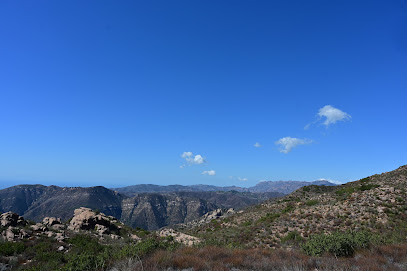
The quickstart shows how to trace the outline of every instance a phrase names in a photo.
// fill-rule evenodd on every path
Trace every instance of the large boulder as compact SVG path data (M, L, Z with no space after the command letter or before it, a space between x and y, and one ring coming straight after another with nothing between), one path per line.
M60 218L50 217L45 217L43 220L43 224L46 226L53 226L59 224L61 224L61 220Z
M24 220L24 218L15 213L11 212L7 212L0 215L0 225L3 227L7 227L11 226L14 227L19 226L23 226L27 225L27 221Z
M76 231L83 230L97 230L101 234L108 234L112 232L118 232L118 228L113 222L111 217L109 217L102 213L97 213L89 208L82 207L74 211L74 216L70 222L68 229Z
M7 229L3 234L5 240L11 242L9 241L13 241L15 237L15 236L14 232L10 229Z
M175 241L183 244L187 246L192 246L200 243L202 241L199 238L189 235L179 232L178 232L173 229L169 228L164 228L166 229L163 229L158 233L160 237L172 237Z
M228 216L234 214L235 212L233 208L229 208L231 209L217 209L211 212L209 212L204 215L200 218L200 222L203 223L207 223L215 219L219 219L219 218Z
M44 225L41 223L35 223L37 224L33 225L30 226L33 231L38 232L43 232L48 231L48 227Z

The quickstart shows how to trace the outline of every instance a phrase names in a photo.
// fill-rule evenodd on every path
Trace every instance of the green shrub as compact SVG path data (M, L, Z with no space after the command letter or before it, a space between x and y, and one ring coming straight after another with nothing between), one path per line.
M379 187L379 185L375 184L363 184L358 188L360 191L364 191Z
M85 252L89 252L95 254L103 251L105 246L99 243L97 239L93 238L90 236L82 234L77 234L68 241L73 245L72 252L79 254L80 253Z
M251 225L252 223L252 221L248 220L249 221L245 221L242 225L246 227Z
M355 189L352 187L346 187L348 188L343 188L336 191L335 193L340 196L347 196L353 193L354 193Z
M25 250L24 255L25 258L28 258L34 260L30 265L26 266L32 271L36 270L47 271L59 270L61 266L62 266L66 263L65 254L57 251L59 244L53 240L49 238L44 237L37 240L33 243Z
M301 245L302 248L305 253L312 256L320 256L326 253L330 253L336 256L352 256L356 249L367 248L371 246L372 244L379 243L380 238L376 235L365 231L361 231L359 232L337 232L330 234L320 234L312 236L308 241Z
M315 205L319 203L318 200L308 200L308 202L307 200L305 204L308 206L312 206Z
M293 211L294 210L294 206L290 204L291 205L287 205L281 212L283 214L289 213Z
M136 227L134 231L135 234L140 237L145 237L145 236L150 234L150 232L139 227Z
M24 244L20 242L16 243L10 242L2 242L4 243L0 243L0 256L10 256L23 253L24 252L26 248Z
M370 181L369 177L365 178L364 178L359 181L362 183L366 183Z
M79 234L71 238L69 242L73 245L69 253L66 257L67 263L62 270L67 271L96 270L103 269L108 263L112 258L112 247L108 245L103 245L98 242L98 240L87 235Z
M103 253L95 254L94 254L90 252L81 252L83 253L71 255L68 259L68 263L64 266L63 271L85 271L98 270L102 269L106 266L109 259L110 259L110 255L106 249Z
M300 242L304 240L302 236L297 232L299 231L292 231L287 234L287 235L282 238L281 237L281 242L285 243L288 242L292 241L296 242Z
M158 249L170 250L174 250L180 246L180 244L174 241L172 237L168 237L164 240L160 240L153 238L147 239L135 244L129 244L122 247L120 251L117 252L116 257L120 259L125 258L135 258L144 256L153 252Z
M256 221L256 223L271 222L272 222L277 218L281 215L280 214L274 213L267 213L267 214Z

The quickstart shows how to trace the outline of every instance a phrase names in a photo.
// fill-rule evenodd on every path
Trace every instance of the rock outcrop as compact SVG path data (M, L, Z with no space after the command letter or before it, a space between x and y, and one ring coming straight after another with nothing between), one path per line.
M0 236L6 241L14 241L20 239L24 239L29 237L29 235L23 227L27 225L28 223L24 218L15 213L11 212L7 212L0 215L0 226L6 229L1 232L0 231Z
M174 239L175 241L183 244L187 246L192 246L201 242L201 241L199 238L176 231L172 229L168 228L167 228L160 231L159 234L160 237L170 237Z
M119 230L118 226L114 223L119 223L114 217L108 216L102 213L98 213L94 211L89 208L82 207L75 210L73 218L72 218L68 227L69 230L77 231L82 230L96 230L100 234L106 234L117 233Z
M6 227L13 226L11 227L21 226L25 226L27 223L28 222L24 220L24 218L15 213L11 212L7 212L0 215L0 224L2 227Z
M43 224L47 226L53 226L59 224L61 224L61 220L60 218L50 217L45 217L43 220Z
M217 209L211 212L209 212L202 216L199 220L199 221L203 222L203 223L212 221L214 219L218 219L222 217L227 217L225 216L231 215L235 213L235 210L232 208L228 209Z

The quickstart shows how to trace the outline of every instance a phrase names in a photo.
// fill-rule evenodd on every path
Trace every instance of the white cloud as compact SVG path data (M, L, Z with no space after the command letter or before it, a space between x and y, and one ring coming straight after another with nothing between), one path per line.
M258 148L263 146L258 142L257 141L254 145L254 147Z
M193 157L191 156L192 157L187 157L186 160L188 163L193 164L201 164L205 163L205 161L203 157L202 156L198 154Z
M331 124L333 124L339 121L345 121L350 119L351 117L350 115L330 105L327 105L319 109L318 113L319 119L315 120L315 121L308 124L304 127L304 130L308 130L312 125L317 123L320 122L321 118L325 118L325 119L322 124L326 126L327 127Z
M319 109L318 116L327 118L324 120L323 124L327 126L329 126L331 124L333 124L339 121L344 121L350 119L351 117L350 115L330 105L327 105Z
M180 156L183 158L191 157L193 154L192 152L182 152L184 153Z
M216 173L215 170L210 170L206 171L203 171L202 174L205 175L213 176L217 174Z
M248 180L249 179L245 178L238 177L238 180L241 181L245 182L248 181Z
M312 143L312 140L305 139L301 139L289 137L284 137L275 142L275 144L283 146L282 147L280 150L280 152L284 153L288 153L295 147L301 145Z
M188 165L197 165L204 164L206 161L202 155L198 155L200 154L194 156L192 152L183 152L181 155L182 159L183 157L187 163L180 166L181 169Z

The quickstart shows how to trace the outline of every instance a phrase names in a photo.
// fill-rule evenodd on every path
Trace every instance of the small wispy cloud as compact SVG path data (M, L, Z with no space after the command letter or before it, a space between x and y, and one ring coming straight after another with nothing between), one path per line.
M191 157L193 154L192 152L182 152L184 153L180 156L183 158Z
M235 180L243 182L245 182L249 180L248 178L242 177L233 176L229 176L229 179Z
M318 115L321 117L325 117L326 118L324 122L322 123L327 126L329 126L331 124L333 124L339 121L344 121L350 119L351 117L350 115L330 105L327 105L319 109Z
M322 123L324 125L327 127L332 124L334 124L339 121L345 121L351 119L351 115L348 114L341 110L330 105L325 105L324 107L320 108L317 115L320 118L313 122L308 124L304 127L305 130L309 129L312 125L321 121L321 119L324 119Z
M282 153L286 153L286 154L292 151L292 149L300 145L303 145L312 143L312 140L306 139L302 139L290 137L284 137L275 142L276 145L281 145L280 152Z
M206 170L208 171L203 171L202 174L204 175L215 176L216 174L215 170Z
M306 125L305 124L304 130L308 130L311 126L311 125L315 123L315 122L311 123L310 123Z
M254 145L254 147L259 148L263 146L258 142L257 141Z

